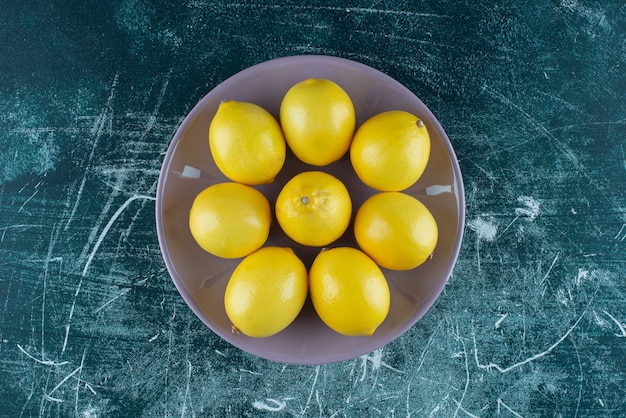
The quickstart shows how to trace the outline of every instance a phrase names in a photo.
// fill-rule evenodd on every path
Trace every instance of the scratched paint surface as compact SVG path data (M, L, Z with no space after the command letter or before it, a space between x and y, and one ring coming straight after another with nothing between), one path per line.
M420 416L618 416L626 410L626 6L614 1L562 0L503 7L487 2L409 1L279 2L186 1L176 6L157 1L128 0L111 2L51 2L39 7L20 2L3 7L0 29L0 379L0 416L216 416L380 417ZM256 358L229 345L201 324L176 292L161 259L154 224L155 189L165 149L185 115L205 93L235 72L273 57L310 53L338 55L373 66L401 81L432 109L448 133L459 158L466 186L467 214L465 238L458 263L443 294L423 320L390 345L353 361L314 367L284 365Z

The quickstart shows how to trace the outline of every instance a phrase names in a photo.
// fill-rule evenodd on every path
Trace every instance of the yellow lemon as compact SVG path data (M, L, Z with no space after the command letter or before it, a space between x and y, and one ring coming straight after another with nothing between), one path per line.
M359 208L355 217L354 230L357 242L361 249L366 253L379 265L386 268L396 270L407 270L417 267L428 259L435 249L438 238L438 229L437 224L433 216L426 206L417 199L402 192L381 192L370 197Z
M352 205L349 192L341 181L328 173L317 171L307 171L295 176L285 184L278 195L275 208L277 221L285 233L295 241L301 244L311 246L321 246L326 245L336 240L345 232L349 225L352 212Z
M312 78L300 82L291 87L285 95L280 106L280 122L288 145L293 152L301 161L314 166L324 166L340 159L349 149L355 127L355 112L353 104L347 93L336 83L326 79Z
M242 333L248 336L260 338L273 335L283 330L297 317L305 302L308 291L307 270L303 263L294 253L291 249L279 247L264 247L244 258L235 269L230 278L225 291L224 300L227 315L233 325L233 331Z
M261 192L249 186L232 182L214 184L200 192L194 200L189 215L189 228L194 239L204 250L214 255L225 258L237 258L245 256L260 248L268 238L272 216L269 202Z
M401 191L413 185L422 175L427 165L430 155L430 138L429 133L423 121L407 111L394 110L377 114L366 121L360 126L355 134L350 147L350 159L355 171L360 179L367 185L379 191Z
M387 316L390 305L390 294L387 282L382 272L373 260L360 250L349 247L339 247L321 251L315 259L309 273L309 289L312 302L317 313L324 323L332 329L339 333L350 336L371 336Z
M215 115L210 124L208 135L211 154L217 166L222 173L231 180L248 185L254 185L271 183L283 166L286 156L286 143L280 126L274 117L262 107L252 103L229 100L221 103Z

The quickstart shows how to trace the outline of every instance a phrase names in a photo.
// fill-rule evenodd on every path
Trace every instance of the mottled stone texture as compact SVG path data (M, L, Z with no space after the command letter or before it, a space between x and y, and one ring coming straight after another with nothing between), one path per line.
M577 0L518 2L499 7L491 1L313 1L186 1L178 2L129 0L106 2L15 2L3 6L0 28L0 371L0 416L182 416L412 417L431 416L618 416L626 411L626 11L622 2ZM201 97L227 77L251 65L277 57L301 54L328 54L353 59L383 71L407 86L429 106L447 131L463 170L467 202L467 224L459 261L441 297L423 319L398 340L366 356L342 363L310 367L278 364L248 355L218 338L189 310L173 286L160 254L154 223L155 190L163 155L178 125Z

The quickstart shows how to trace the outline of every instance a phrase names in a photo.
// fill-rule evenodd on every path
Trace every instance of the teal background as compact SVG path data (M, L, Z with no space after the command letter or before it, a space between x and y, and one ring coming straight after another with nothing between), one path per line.
M519 2L390 1L238 2L200 0L179 2L130 0L105 2L3 2L0 18L0 371L0 416L101 417L134 416L420 417L483 416L524 417L625 416L626 402L626 9L624 2L579 0ZM164 154L180 122L207 92L237 71L273 58L301 54L327 54L351 59L381 70L409 88L434 112L451 139L463 172L467 203L465 238L457 265L444 292L427 315L398 340L363 357L340 363L310 367L278 364L243 353L214 335L187 307L170 280L158 246L154 219L156 183Z

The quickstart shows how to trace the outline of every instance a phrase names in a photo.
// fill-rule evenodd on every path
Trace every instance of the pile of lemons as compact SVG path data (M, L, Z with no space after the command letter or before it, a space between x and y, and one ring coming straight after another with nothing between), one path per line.
M211 154L218 168L231 181L211 185L196 196L189 214L189 228L196 242L206 251L218 257L243 258L230 277L224 296L225 309L235 331L253 337L267 337L282 331L298 316L309 294L317 315L335 332L350 336L372 335L387 316L390 306L389 287L381 267L392 270L411 270L423 263L432 255L438 240L437 223L427 207L415 198L403 192L422 176L430 156L430 136L423 121L406 111L394 110L380 113L367 120L357 129L354 106L348 94L336 83L327 79L311 78L293 85L282 98L279 122L265 109L253 103L230 100L221 103L209 127L208 137ZM347 247L327 247L344 234L349 226L353 210L349 192L341 180L321 170L305 171L296 175L282 187L275 204L275 218L285 234L299 244L321 248L309 270L291 248L264 245L269 235L273 212L267 198L253 186L271 183L283 167L288 148L303 162L315 167L322 167L337 161L349 152L351 164L361 181L377 191L359 207L354 217L354 234L359 248Z

